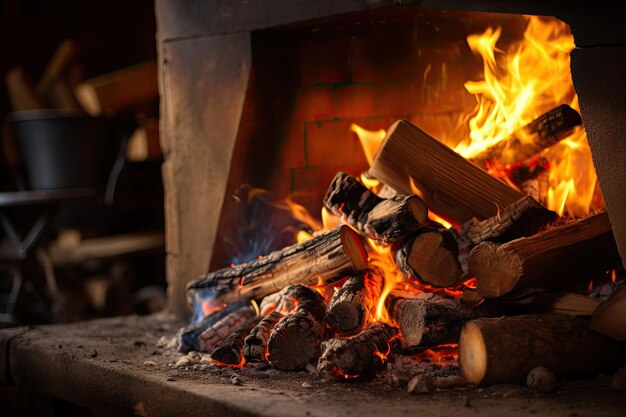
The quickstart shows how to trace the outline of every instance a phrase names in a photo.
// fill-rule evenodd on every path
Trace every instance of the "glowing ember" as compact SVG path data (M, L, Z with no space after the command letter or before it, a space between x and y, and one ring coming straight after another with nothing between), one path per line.
M227 307L227 303L220 303L215 300L216 299L211 298L210 299L204 300L202 303L202 312L204 316L205 317L213 313L221 310Z

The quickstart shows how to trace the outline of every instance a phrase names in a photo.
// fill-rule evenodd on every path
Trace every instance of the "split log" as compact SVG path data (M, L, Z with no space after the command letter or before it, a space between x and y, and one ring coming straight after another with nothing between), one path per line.
M322 377L330 381L343 381L351 379L370 379L379 367L383 365L391 349L390 342L396 338L398 333L397 329L383 323L378 323L368 327L358 335L345 338L336 338L325 341L322 345L323 353L319 360L317 368Z
M248 320L239 326L216 345L210 355L213 362L220 366L224 366L240 368L244 365L246 360L243 349L244 347L244 341L251 331L259 322L259 317L255 317Z
M573 377L593 375L603 371L617 369L626 362L626 355L622 346L605 336L594 333L589 327L589 321L577 317L554 315L530 315L524 316L483 319L468 322L462 331L459 344L459 364L461 376L470 383L484 385L503 383L523 383L529 371L539 366L543 366L562 377Z
M406 275L416 277L428 284L437 287L446 287L458 285L463 279L463 270L458 258L459 253L457 241L453 233L438 223L432 222L422 228L412 237L401 243L395 250L395 258L398 269Z
M280 311L274 311L262 319L250 332L244 341L243 351L246 361L251 362L262 362L266 360L265 357L267 346L271 333L276 325L284 316Z
M280 320L274 328L267 345L267 361L281 370L294 370L302 368L319 356L319 349L324 331L324 316L326 308L326 301L314 290L304 286L299 286L308 291L305 296L305 290L301 291L301 297L295 309Z
M468 258L471 250L477 245L486 241L502 243L515 239L534 235L558 217L556 213L548 209L531 197L527 196L504 208L501 213L486 220L480 221L474 218L463 225L457 235L459 260L464 272L468 273Z
M387 296L385 303L392 323L400 330L403 348L417 347L424 348L430 348L449 343L458 343L460 333L464 324L470 320L486 316L486 310L482 308L473 308L462 304L459 300L440 297L432 293L423 293L413 298L406 298L406 294L402 292L392 292Z
M517 239L501 245L485 241L471 250L468 262L469 273L477 278L477 289L486 297L497 297L515 290L534 287L551 288L556 289L572 287L579 283L587 282L596 276L621 264L608 215L604 212L545 231L530 237Z
M211 289L221 301L229 302L245 298L259 298L278 291L291 284L303 284L312 285L318 283L319 279L326 281L343 276L355 271L367 269L367 253L358 235L347 226L341 226L304 242L271 253L254 261L209 273L196 279L188 284L187 289L188 300L193 300L195 292Z
M382 276L371 271L363 271L351 276L343 285L341 289L334 294L328 305L326 312L326 321L331 328L343 335L348 335L355 334L361 331L366 324L370 321L371 314L375 308L383 287L384 281Z
M462 224L474 217L480 220L497 215L498 207L505 207L523 197L519 192L503 182L493 177L446 146L433 138L406 120L401 120L392 125L380 147L370 170L374 176L386 184L406 195L414 194L414 186L421 190L422 197L428 207L438 214L458 224Z
M233 303L222 309L214 312L195 323L193 323L180 329L177 335L178 346L177 348L180 353L187 353L191 351L199 351L200 349L198 345L200 335L228 315L240 309L249 307L249 303Z
M355 178L343 172L339 172L332 181L325 195L323 202L324 206L335 215L339 216L348 224L378 242L385 244L390 244L411 234L427 221L428 211L423 201L417 195L403 196L398 196L388 199L381 198L369 190Z
M580 114L569 106L563 104L542 115L507 138L488 148L469 160L481 166L487 161L496 160L503 164L512 164L523 161L551 146L570 134L573 128L582 124L582 120Z
M619 341L626 341L626 285L622 285L622 288L618 291L608 300L602 303L594 313L591 322L591 328L595 331Z
M227 315L199 335L196 350L200 352L211 352L215 347L219 343L227 337L232 331L256 316L256 312L254 308L250 306L243 307Z

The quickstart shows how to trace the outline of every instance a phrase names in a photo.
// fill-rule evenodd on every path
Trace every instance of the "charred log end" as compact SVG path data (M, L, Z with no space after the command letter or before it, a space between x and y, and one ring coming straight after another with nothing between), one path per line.
M489 298L494 298L508 293L514 289L522 273L523 266L521 260L513 254L505 252L498 251L498 245L488 242L484 242L472 249L468 261L469 274L475 276L477 280L477 288L480 294Z
M408 300L403 302L400 308L400 315L398 319L398 326L402 334L402 338L404 346L417 346L420 342L423 336L425 323L424 318L426 314L426 308L423 302L415 300Z
M488 362L486 345L480 329L474 322L468 322L462 330L459 342L459 350L458 357L461 376L471 384L480 384L486 374Z
M344 335L353 334L359 331L363 326L363 319L364 313L359 307L361 306L347 301L333 304L333 308L328 310L327 309L326 320L331 328Z
M264 346L257 344L250 344L247 339L243 349L243 353L245 358L247 362L262 362L265 360L265 356L266 350Z
M408 261L420 279L434 286L441 287L446 287L458 285L462 279L463 271L458 259L458 248L455 247L456 244L449 241L452 237L445 232L440 233L434 232L429 232L421 234L415 238L408 256Z
M428 219L428 209L426 205L422 199L415 195L407 199L407 203L414 217L419 224L422 225L426 223Z
M229 346L220 346L215 349L211 354L211 358L214 363L219 366L223 366L237 368L242 368L246 361L245 357L240 350L238 350Z
M267 361L279 369L286 370L296 370L304 367L319 355L321 338L323 333L323 325L309 312L305 310L299 310L282 319L276 326L268 343Z
M342 226L340 231L342 244L345 252L351 260L355 270L362 270L367 268L368 262L368 257L367 252L358 234L348 226Z
M318 370L321 376L328 381L361 381L371 379L384 363L383 359L379 356L366 349L357 349L350 341L350 339L337 338L324 342L322 348L325 353L320 359L318 365Z

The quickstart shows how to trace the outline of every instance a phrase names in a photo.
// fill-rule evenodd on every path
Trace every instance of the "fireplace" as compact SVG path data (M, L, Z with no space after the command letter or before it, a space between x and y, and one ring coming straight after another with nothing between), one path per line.
M612 229L624 258L623 184L626 173L616 156L624 153L621 93L626 89L620 76L626 62L622 46L625 40L617 15L607 11L594 17L569 4L541 5L531 1L494 5L488 2L398 2L394 1L314 2L227 2L199 1L186 4L157 0L162 116L163 173L166 195L168 296L170 316L161 315L144 319L115 319L99 323L86 323L51 336L46 329L35 329L24 336L17 332L1 344L9 353L0 370L20 385L92 407L140 415L201 414L267 415L343 414L352 406L355 412L372 415L390 411L464 414L470 411L542 413L554 407L560 412L571 412L562 402L571 402L579 409L594 410L594 403L604 403L606 414L617 413L625 406L623 400L606 389L607 377L564 383L558 402L512 386L472 389L460 385L422 401L407 395L402 371L364 386L321 382L309 367L293 375L255 367L235 371L215 364L196 354L180 357L167 343L190 313L185 287L192 278L227 266L234 256L225 239L233 231L237 207L231 195L245 196L252 188L239 189L242 184L268 189L279 197L294 194L293 199L314 214L319 211L325 192L338 170L359 177L370 165L351 128L353 122L370 131L387 129L396 121L404 118L432 136L455 127L459 116L475 104L461 85L481 74L483 65L464 46L466 36L494 25L503 25L502 42L512 42L522 36L527 23L521 14L556 16L571 25L577 47L572 53L572 73ZM445 366L456 352L423 352L422 363L443 384L456 385L454 372ZM412 391L433 391L432 381L414 381ZM99 379L90 375L99 372L117 385L103 390ZM596 63L605 63L606 72L598 82ZM32 372L32 363L48 371ZM414 361L403 365L409 373ZM382 348L373 353L386 355Z

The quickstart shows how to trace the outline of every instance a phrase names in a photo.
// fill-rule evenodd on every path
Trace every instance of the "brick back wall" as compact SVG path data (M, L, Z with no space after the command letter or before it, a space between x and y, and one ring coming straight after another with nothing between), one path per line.
M303 205L315 216L319 217L322 197L333 176L340 170L358 176L368 165L357 138L349 129L352 122L371 130L386 129L399 118L407 118L435 137L442 138L454 128L461 113L473 108L475 101L463 88L464 81L478 79L483 64L468 48L465 39L468 33L483 32L488 25L507 24L509 37L516 38L524 25L522 16L459 13L445 14L431 12L427 15L374 20L358 19L271 30L253 33L253 67L229 183L229 192L233 192L243 182L268 189L278 196L292 195L294 200ZM221 223L221 233L237 226ZM222 212L229 212L234 208L227 201Z

